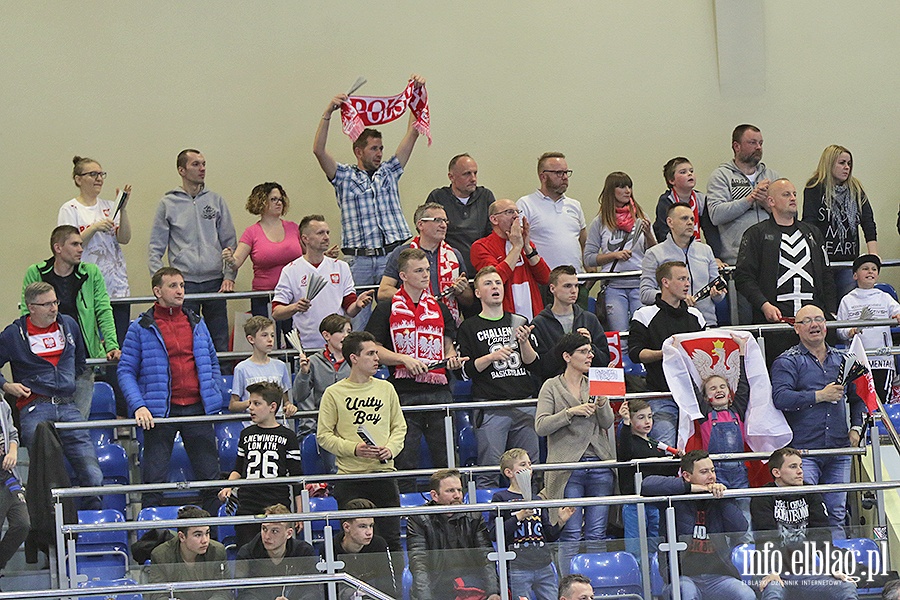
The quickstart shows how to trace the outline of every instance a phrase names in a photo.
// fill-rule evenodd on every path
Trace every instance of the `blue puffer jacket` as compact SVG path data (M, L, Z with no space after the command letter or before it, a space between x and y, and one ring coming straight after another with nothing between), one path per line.
M121 389L129 405L129 412L132 416L138 408L146 407L154 417L169 417L171 393L171 378L168 355L161 333L155 322L153 306L130 324L122 349L122 354L117 371ZM215 348L205 322L189 310L184 309L193 331L193 348L200 386L200 394L206 414L216 414L222 410L222 396L220 389L222 380Z
M75 320L67 315L58 314L57 321L66 339L66 344L57 366L45 359L38 356L31 350L27 332L26 316L22 316L4 329L0 336L0 367L11 362L13 382L28 386L33 393L43 396L54 396L69 397L75 394L75 379L85 368L86 350L79 326ZM0 373L0 387L8 382Z

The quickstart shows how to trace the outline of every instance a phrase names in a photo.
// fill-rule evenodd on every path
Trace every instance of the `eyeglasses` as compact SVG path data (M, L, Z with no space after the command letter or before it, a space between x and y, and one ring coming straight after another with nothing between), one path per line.
M543 170L542 173L550 173L555 175L559 177L571 177L574 171L570 170Z
M818 316L813 318L806 318L802 320L796 322L801 324L807 326L813 323L822 324L826 322L825 318L821 316Z
M434 222L438 224L443 224L450 225L450 220L446 218L438 217L422 217L418 220L426 222Z
M588 355L589 354L594 354L594 350L591 348L579 348L574 351L575 353Z
M48 308L60 305L58 300L54 300L52 301L41 303L27 303L31 306L35 306L43 308Z
M284 204L285 201L283 197L276 197L274 198L269 198L269 201L272 202L279 202L283 204Z
M78 175L85 177L90 177L94 179L105 179L107 176L107 172L95 171L87 172Z
M495 214L513 216L521 215L523 211L519 209L508 209Z

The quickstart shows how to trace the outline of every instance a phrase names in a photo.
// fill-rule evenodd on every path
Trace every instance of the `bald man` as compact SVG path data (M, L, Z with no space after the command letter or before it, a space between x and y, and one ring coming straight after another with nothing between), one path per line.
M770 218L747 229L742 238L734 278L738 291L751 302L753 323L779 322L786 317L794 317L802 306L814 304L830 316L836 312L837 305L832 275L827 268L827 260L823 250L824 240L818 229L798 220L797 190L789 180L782 178L771 183L767 189L766 203L771 213Z
M489 218L492 228L491 233L473 243L471 249L471 261L476 272L487 266L494 266L504 283L504 296L503 309L507 312L520 314L530 321L544 309L544 303L539 285L548 285L550 269L530 239L530 225L514 201L502 198L489 206Z
M825 343L827 327L824 313L818 306L806 305L797 312L794 327L801 342L776 358L771 369L773 399L775 407L782 411L793 432L791 446L800 450L856 446L859 442L865 408L862 401L852 386L846 387L835 383L845 354ZM803 457L804 480L811 484L848 483L850 476L850 455ZM846 514L846 493L823 494L831 525L838 528L843 524ZM848 400L851 426L848 430L847 421ZM843 538L839 528L835 538Z

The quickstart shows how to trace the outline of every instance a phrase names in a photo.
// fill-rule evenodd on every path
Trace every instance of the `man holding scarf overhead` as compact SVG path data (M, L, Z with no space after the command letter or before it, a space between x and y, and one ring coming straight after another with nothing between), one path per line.
M379 361L391 368L390 381L394 384L402 406L449 403L453 401L448 384L447 371L459 369L466 358L458 356L453 344L456 333L455 321L448 308L434 298L430 291L430 268L427 256L422 249L410 248L401 252L398 261L399 277L403 285L390 301L381 302L377 305L367 326L379 345ZM420 436L424 435L430 452L433 466L440 468L447 466L443 417L440 411L413 412L405 415L408 427L403 450L395 459L397 470L419 469ZM415 491L413 482L401 481L400 492Z
M342 252L346 256L356 285L377 285L380 280L389 252L411 237L400 203L398 183L420 133L430 137L425 79L413 74L404 93L391 98L350 97L346 94L339 94L330 101L319 123L314 142L313 152L326 176L334 187L338 204L341 210ZM353 150L357 165L339 164L326 148L331 115L341 108L344 130L353 140ZM378 130L361 126L386 123L398 118L409 106L411 110L409 126L394 155L382 163L383 147L382 136ZM355 320L354 329L364 325L370 314L367 308Z

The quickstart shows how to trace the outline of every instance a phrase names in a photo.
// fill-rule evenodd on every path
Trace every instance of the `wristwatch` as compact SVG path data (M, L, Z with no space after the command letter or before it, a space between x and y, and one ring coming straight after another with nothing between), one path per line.
M533 257L537 255L538 255L538 251L536 247L533 247L531 252L524 255L528 259L534 258Z

